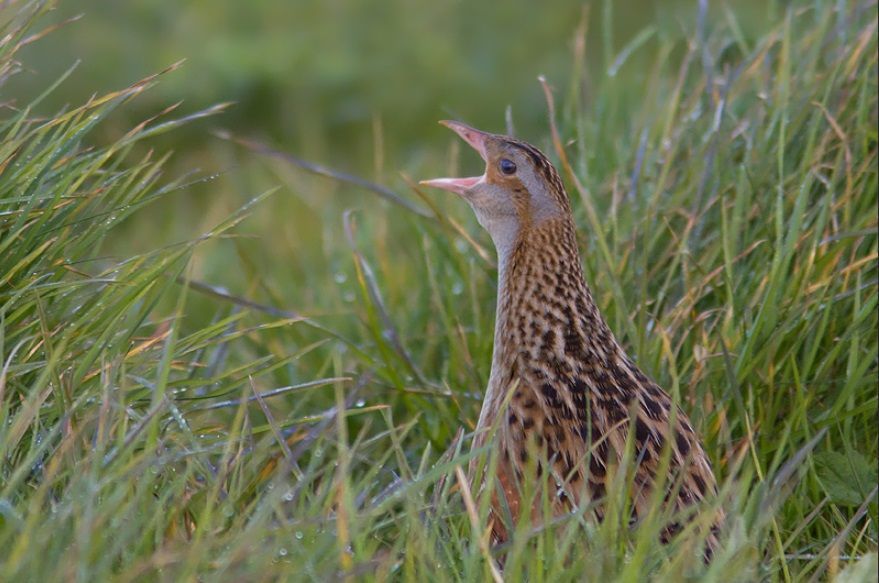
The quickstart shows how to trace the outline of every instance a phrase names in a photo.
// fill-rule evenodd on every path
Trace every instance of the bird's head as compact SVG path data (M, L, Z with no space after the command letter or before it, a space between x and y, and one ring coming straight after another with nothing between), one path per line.
M531 145L507 136L487 133L455 121L439 122L453 130L481 155L486 164L485 172L480 176L464 178L441 178L424 181L420 183L457 193L471 205L480 224L488 231L499 250L517 240L527 230L537 226L547 220L570 217L570 205L557 171L542 153Z

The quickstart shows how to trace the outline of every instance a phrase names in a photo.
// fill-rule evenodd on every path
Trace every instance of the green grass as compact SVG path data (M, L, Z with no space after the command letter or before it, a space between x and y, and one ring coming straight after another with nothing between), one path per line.
M484 580L501 557L506 580L875 580L877 558L877 145L876 4L804 2L766 8L766 31L756 39L743 35L732 6L709 24L690 26L689 39L658 37L649 30L617 48L606 35L606 64L587 78L576 41L569 79L556 79L558 140L525 135L560 162L576 210L587 277L611 326L641 365L679 400L700 431L721 481L728 519L722 547L709 567L695 553L696 531L665 548L656 542L658 516L634 531L625 527L625 471L609 501L609 519L595 526L576 514L535 532L523 527L509 548L491 550L483 542L488 498L473 489L471 506L458 471L470 462L469 440L490 366L495 271L487 237L461 202L401 185L397 192L421 213L362 194L354 212L326 217L327 198L356 188L314 179L287 164L228 147L224 154L247 162L235 184L255 194L237 210L211 207L186 242L153 240L163 216L148 209L214 182L163 176L168 155L150 150L150 140L223 107L187 115L167 111L105 144L91 136L160 78L153 78L44 118L37 102L5 110L0 129L0 570L8 580L302 580L363 579ZM41 2L4 10L0 46L0 80L18 68L16 52L43 23ZM405 169L409 175L434 176L458 167L458 148L449 136L418 144L427 155ZM612 73L626 67L626 56L649 49L652 61L638 84ZM147 253L118 254L126 237L154 243ZM600 36L607 27L592 21L576 34Z

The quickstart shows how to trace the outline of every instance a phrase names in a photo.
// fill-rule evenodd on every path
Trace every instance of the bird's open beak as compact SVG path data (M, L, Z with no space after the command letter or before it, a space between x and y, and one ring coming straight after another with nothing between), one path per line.
M486 142L489 135L483 132L459 122L444 120L439 123L453 130L481 155L482 159L487 161ZM422 185L435 187L463 195L474 186L484 179L484 176L461 178L441 178L419 181Z

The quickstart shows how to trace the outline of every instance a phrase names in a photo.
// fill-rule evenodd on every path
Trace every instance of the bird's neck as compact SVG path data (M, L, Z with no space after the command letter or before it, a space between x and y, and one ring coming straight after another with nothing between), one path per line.
M502 400L516 374L516 367L544 366L546 359L572 357L585 364L592 360L604 362L615 357L620 348L598 310L583 275L573 222L568 217L550 220L521 234L505 250L498 245L499 277L493 359L487 401Z

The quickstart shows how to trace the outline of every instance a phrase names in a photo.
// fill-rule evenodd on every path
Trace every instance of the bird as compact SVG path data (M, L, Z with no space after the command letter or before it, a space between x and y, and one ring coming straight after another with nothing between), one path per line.
M485 132L456 121L440 121L472 147L486 163L481 177L424 179L420 184L453 192L470 204L480 225L489 233L497 253L498 278L494 340L490 374L474 436L474 450L496 439L498 492L493 496L490 515L493 542L506 542L523 515L538 523L544 513L539 498L529 507L521 492L525 477L555 477L552 510L558 516L588 502L596 519L602 520L612 472L621 467L630 434L633 440L632 525L646 516L657 487L673 517L662 527L660 538L665 544L681 531L697 506L717 494L716 479L701 440L679 405L639 368L617 340L599 310L583 272L570 200L556 168L538 148L510 136ZM707 561L716 548L724 511L715 508L703 550ZM668 463L660 461L667 448Z

